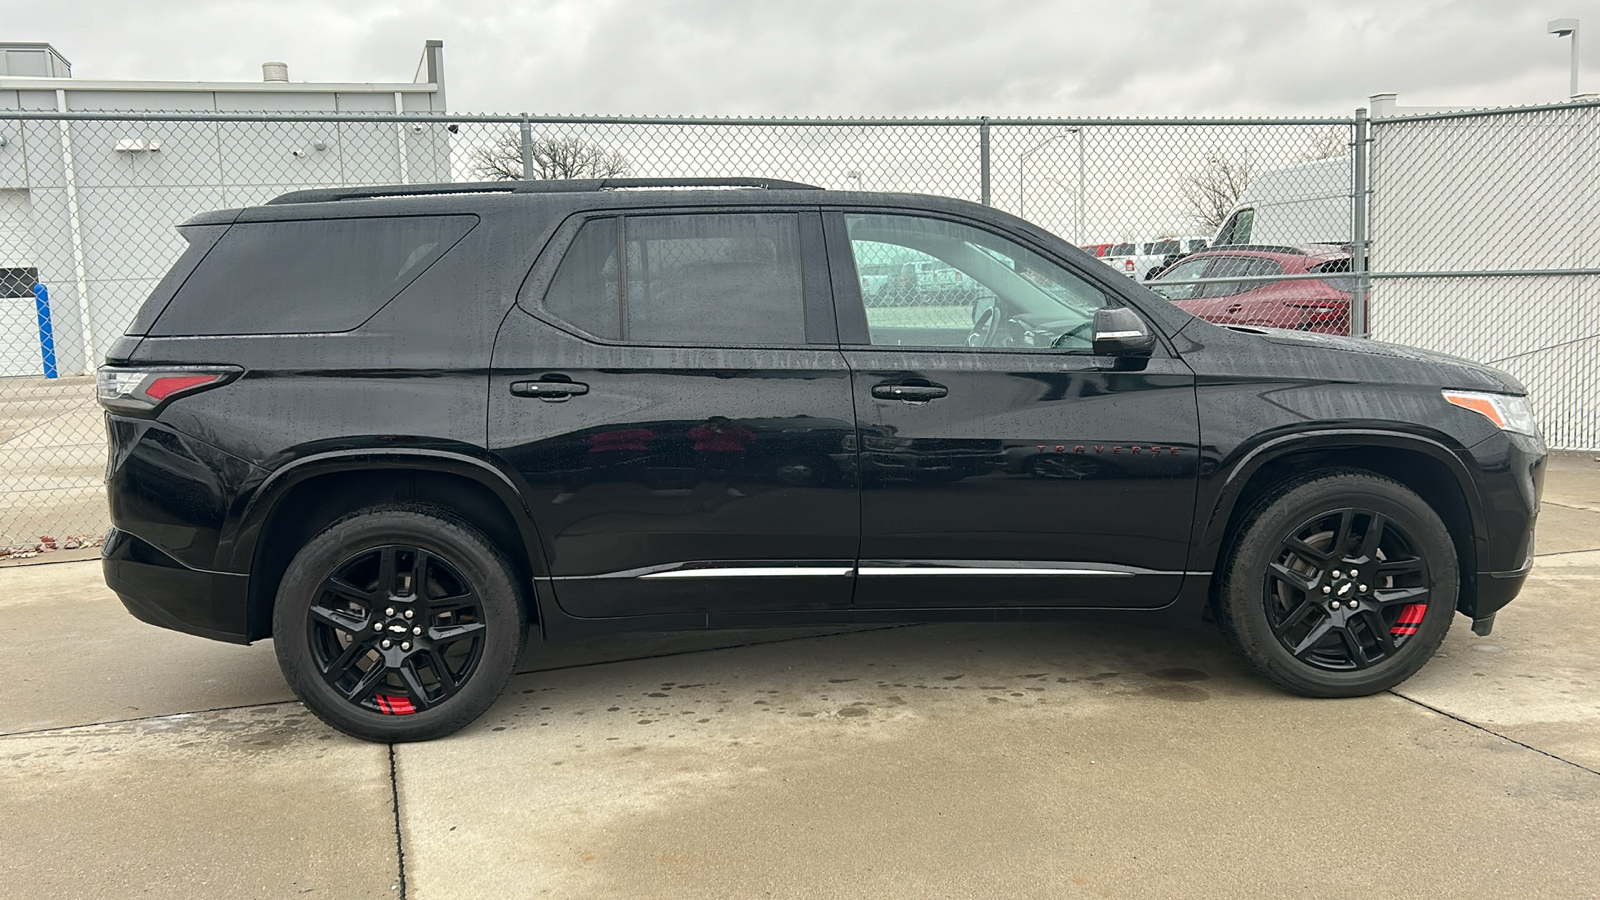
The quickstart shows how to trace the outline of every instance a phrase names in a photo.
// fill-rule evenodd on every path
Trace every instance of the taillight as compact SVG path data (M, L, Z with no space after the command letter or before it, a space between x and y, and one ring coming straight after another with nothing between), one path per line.
M1135 262L1131 259L1126 259L1124 262L1124 268L1126 272L1131 273L1135 271Z
M106 365L97 370L97 391L99 403L108 410L124 414L147 415L154 413L171 401L228 383L243 373L241 368L228 366L124 367Z

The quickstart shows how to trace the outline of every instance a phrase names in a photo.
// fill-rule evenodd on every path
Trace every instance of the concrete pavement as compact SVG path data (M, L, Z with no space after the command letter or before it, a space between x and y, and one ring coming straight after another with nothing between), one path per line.
M332 733L291 701L266 644L238 648L165 632L133 620L104 588L94 562L0 568L0 897L733 897L1600 896L1600 630L1593 607L1600 580L1600 463L1564 456L1551 467L1533 577L1489 638L1475 638L1459 619L1436 660L1395 692L1349 701L1309 701L1282 694L1248 673L1212 629L1178 632L1094 625L942 625L827 633L808 631L621 637L533 649L504 697L483 719L452 739L388 749Z

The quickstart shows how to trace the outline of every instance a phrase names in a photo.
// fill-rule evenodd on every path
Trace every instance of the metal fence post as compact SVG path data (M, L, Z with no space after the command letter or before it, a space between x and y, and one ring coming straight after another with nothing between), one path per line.
M69 232L73 255L74 279L79 311L83 359L79 374L92 374L97 366L97 351L89 297L87 267L81 220L71 123L64 118L59 121L60 139L69 224ZM67 111L65 90L57 90L57 108L62 113Z
M983 117L979 126L980 148L980 200L983 205L987 206L991 205L991 168L990 145L990 127L987 117Z
M534 156L533 152L531 122L528 116L524 115L520 123L520 137L522 164L522 174L523 180L529 180L533 178L534 166Z
M1368 307L1370 292L1370 280L1368 270L1368 220L1369 178L1368 153L1370 142L1370 122L1367 108L1358 108L1355 112L1352 154L1353 158L1352 234L1351 265L1355 289L1351 300L1350 331L1353 337L1369 337Z

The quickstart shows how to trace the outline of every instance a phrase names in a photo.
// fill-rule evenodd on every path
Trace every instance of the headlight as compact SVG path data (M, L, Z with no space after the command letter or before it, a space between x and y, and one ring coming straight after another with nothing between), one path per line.
M1455 391L1442 391L1444 399L1451 404L1483 415L1501 429L1535 437L1539 436L1538 427L1528 397L1501 394Z

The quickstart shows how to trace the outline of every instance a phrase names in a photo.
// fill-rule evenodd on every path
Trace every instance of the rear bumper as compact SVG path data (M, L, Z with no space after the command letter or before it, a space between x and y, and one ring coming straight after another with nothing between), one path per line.
M246 617L248 576L191 569L132 534L114 528L108 533L102 553L102 564L106 582L133 616L150 624L211 639L237 643L248 643Z

